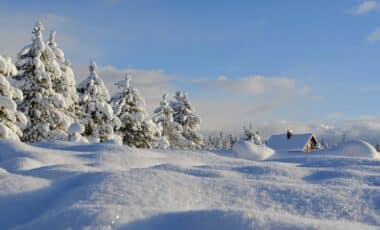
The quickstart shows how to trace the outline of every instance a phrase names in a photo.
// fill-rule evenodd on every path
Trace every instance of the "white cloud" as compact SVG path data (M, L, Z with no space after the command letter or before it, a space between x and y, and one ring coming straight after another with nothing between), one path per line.
M231 79L225 76L221 76L216 79L201 79L191 80L190 83L196 84L200 86L214 88L214 89L225 90L232 93L240 95L244 95L253 96L267 94L272 92L289 94L300 93L307 93L310 91L310 87L297 85L295 80L293 79L282 77L275 77L253 76Z
M373 144L380 143L380 118L372 117L362 117L364 118L350 119L342 120L334 124L334 127L324 131L319 134L332 142L339 142L342 136L345 135L347 140L352 139L359 139L363 140L368 141Z
M379 27L375 29L367 38L368 41L373 42L380 41L380 27Z
M206 78L191 80L192 87L196 88L197 95L194 95L194 104L203 118L203 130L210 131L220 129L225 129L235 131L240 131L241 127L251 122L260 123L270 120L274 120L292 116L297 113L293 108L303 104L307 94L311 91L311 87L301 84L293 79L282 77L275 77L253 76L231 79L225 76L221 76L215 79ZM311 100L310 98L305 100Z
M361 3L356 7L353 9L353 13L359 15L365 14L378 9L380 8L380 3L376 1L370 0L366 0Z

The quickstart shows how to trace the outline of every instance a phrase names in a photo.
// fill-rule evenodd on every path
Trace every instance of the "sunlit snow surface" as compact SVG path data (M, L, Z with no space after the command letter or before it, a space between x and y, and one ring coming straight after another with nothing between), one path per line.
M87 227L91 229L345 229L378 229L380 225L380 160L365 158L333 155L333 152L313 154L279 154L265 161L252 161L234 158L232 153L226 152L149 151L108 144L80 145L65 143L46 143L33 146L15 142L0 142L0 229L81 229Z

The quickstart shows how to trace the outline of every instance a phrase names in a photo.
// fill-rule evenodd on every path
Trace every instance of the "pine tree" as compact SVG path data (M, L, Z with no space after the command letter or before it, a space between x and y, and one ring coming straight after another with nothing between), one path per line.
M64 97L60 94L54 91L52 81L61 75L61 71L59 65L56 60L53 51L45 43L42 37L43 25L38 21L33 30L33 42L25 47L19 52L16 66L19 72L15 77L17 87L21 89L24 95L24 99L19 105L19 109L28 117L30 122L24 131L22 141L32 142L46 140L62 140L67 139L67 129L72 121L64 112L66 108Z
M119 91L111 100L115 113L119 118L121 122L121 126L119 132L123 139L123 143L131 147L144 148L152 148L157 146L160 134L159 130L149 117L145 107L145 100L140 96L139 92L136 88L130 87L130 81L133 74L131 73L126 73L126 78L116 83L119 89Z
M182 135L183 130L181 125L173 120L173 114L174 112L169 103L168 96L167 94L164 94L160 103L160 106L154 110L153 121L161 131L161 143L160 148L167 148L169 147L174 148L188 148L192 143L185 139Z
M260 145L263 144L262 139L258 131L255 132L253 129L253 126L251 122L249 126L250 127L243 127L244 133L242 137L243 140L250 141L256 144L256 145Z
M178 123L182 126L183 132L182 130L182 135L191 143L190 148L194 148L199 149L202 145L202 136L198 133L200 126L201 121L198 115L195 114L191 105L188 99L187 93L177 91L175 95L175 101L171 101L171 106L174 112L173 115L174 122Z
M112 106L107 102L111 99L109 93L103 81L96 72L97 67L95 62L92 62L89 67L90 75L84 81L80 83L77 89L79 96L79 107L81 110L79 117L80 121L84 126L84 130L83 135L87 137L92 142L97 142L114 141L118 142L119 136L115 134L114 130L117 130L120 126L120 121L114 113Z
M236 137L235 137L231 134L229 134L228 139L229 146L228 150L231 150L237 139Z
M70 116L75 120L75 103L78 99L76 88L75 76L73 71L71 67L71 63L66 59L63 51L59 48L55 39L56 32L52 31L50 35L49 41L47 43L48 45L55 55L57 63L59 64L60 68L61 75L55 78L52 82L54 90L58 93L62 94L64 97L67 110L65 110L68 116Z
M12 86L6 78L16 74L17 70L15 66L9 57L0 56L0 139L5 139L20 140L23 134L22 130L26 127L27 123L27 119L23 113L17 111L17 106L15 100L20 101L23 99L22 92L18 89Z

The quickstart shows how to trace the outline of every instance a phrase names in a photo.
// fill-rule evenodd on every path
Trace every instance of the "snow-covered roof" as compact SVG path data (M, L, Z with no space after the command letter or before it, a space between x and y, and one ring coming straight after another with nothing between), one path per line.
M291 138L287 139L287 135L286 133L284 134L280 134L272 135L267 142L267 146L271 148L276 150L291 151L304 151L306 145L310 140L310 139L314 137L312 133L300 134L292 134Z

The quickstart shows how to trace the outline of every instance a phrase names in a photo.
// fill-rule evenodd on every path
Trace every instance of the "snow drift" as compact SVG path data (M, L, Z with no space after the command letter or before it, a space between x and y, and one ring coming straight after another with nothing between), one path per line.
M263 160L267 159L272 156L275 152L274 150L268 147L264 144L260 145L256 145L255 143L248 141L237 141L233 146L232 150L234 153L236 158L239 158L251 160Z
M313 157L309 154L298 154L291 158L278 158L267 161L251 161L234 158L232 154L202 151L144 150L109 144L94 144L88 145L60 142L51 143L47 142L30 145L24 143L8 141L0 141L0 225L2 229L49 229L53 227L59 229L189 229L377 229L380 224L380 161L368 158L360 158L328 154Z
M374 147L370 144L364 141L358 140L354 140L356 141L349 141L338 146L337 151L336 149L337 154L338 154L351 157L359 157L374 158L378 158L379 154Z

